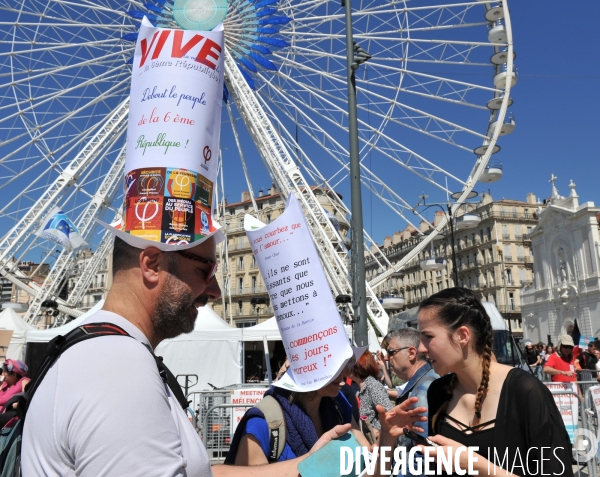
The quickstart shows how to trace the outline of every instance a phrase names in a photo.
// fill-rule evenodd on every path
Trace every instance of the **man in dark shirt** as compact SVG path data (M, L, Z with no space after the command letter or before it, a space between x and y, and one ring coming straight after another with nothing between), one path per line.
M581 352L577 358L577 359L582 370L588 370L593 371L591 376L595 379L597 375L596 370L596 366L598 359L595 355L596 345L596 341L591 341L588 345L587 350Z
M525 350L525 356L529 365L536 376L541 380L541 365L540 367L542 361L541 357L537 351L533 347L532 342L527 342Z

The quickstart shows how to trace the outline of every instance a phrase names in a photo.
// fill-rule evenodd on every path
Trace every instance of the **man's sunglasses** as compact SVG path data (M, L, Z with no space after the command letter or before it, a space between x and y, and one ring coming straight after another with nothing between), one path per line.
M218 262L209 260L188 252L186 251L175 251L179 254L188 259L201 263L205 264L210 266L210 269L206 273L206 277L205 282L209 283L211 279L215 276L218 266Z
M392 357L398 352L402 350L410 348L410 346L406 347L405 347L393 349L391 348L384 351L386 351L386 355L390 358L394 358Z

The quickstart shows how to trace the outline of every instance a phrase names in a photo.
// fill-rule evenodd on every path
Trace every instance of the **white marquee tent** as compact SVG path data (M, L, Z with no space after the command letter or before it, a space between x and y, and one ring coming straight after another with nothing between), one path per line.
M217 315L208 305L200 308L194 331L162 342L155 350L156 354L163 357L166 364L174 375L182 375L186 374L198 376L198 383L187 392L211 389L209 383L217 387L241 383L241 350L242 330L230 326ZM185 378L179 378L180 384L185 384Z
M241 349L242 331L232 327L223 321L209 306L198 308L199 312L194 331L188 334L164 341L156 348L155 353L163 357L166 364L174 375L189 374L198 376L198 383L189 391L210 389L208 382L218 387L241 383ZM65 334L78 326L92 314L101 308L103 304L103 299L90 310L83 315L63 326L44 330L35 330L29 331L26 338L27 342L38 343L48 342L56 336ZM184 378L180 378L181 384L184 384Z
M24 350L27 333L37 329L22 320L12 308L5 308L0 314L0 329L7 330L12 330L13 334L7 351L6 352L6 358L23 360L24 356Z

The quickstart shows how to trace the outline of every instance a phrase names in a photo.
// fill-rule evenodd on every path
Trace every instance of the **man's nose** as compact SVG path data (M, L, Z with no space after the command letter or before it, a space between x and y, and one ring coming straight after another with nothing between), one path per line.
M220 298L222 293L218 283L216 277L212 277L207 286L205 290L205 294L209 296L211 300L216 300Z

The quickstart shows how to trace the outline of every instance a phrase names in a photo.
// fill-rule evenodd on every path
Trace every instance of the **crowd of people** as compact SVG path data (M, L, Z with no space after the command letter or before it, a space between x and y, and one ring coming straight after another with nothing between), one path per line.
M531 373L497 363L493 355L493 333L489 316L473 291L463 288L446 289L422 301L418 311L418 329L393 330L383 339L382 353L365 352L357 361L342 369L332 382L313 392L295 392L271 386L263 400L271 400L270 408L256 406L247 412L234 435L226 464L212 468L199 437L159 371L152 351L162 340L193 330L197 307L221 295L214 275L215 247L211 239L186 253L161 251L151 247L140 250L116 239L113 256L114 282L103 309L88 319L88 323L103 323L121 329L125 334L86 341L69 349L52 365L30 403L23 433L22 460L24 475L70 475L91 476L116 475L173 476L196 475L296 476L299 462L328 442L351 431L361 445L413 448L422 445L403 435L406 428L437 443L433 456L451 447L476 445L480 448L476 469L484 476L491 467L498 476L514 470L490 457L489 449L508 456L507 462L515 462L518 454L545 461L544 473L572 476L570 439L549 389ZM567 334L559 341L556 352L544 355L528 345L527 358L554 380L575 380L575 366L594 367L598 362L595 342L582 354ZM4 365L0 400L23 391L26 381L27 365L9 360ZM285 438L273 449L273 432L285 423ZM279 427L273 426L272 409L280 413ZM540 455L542 447L555 449L552 455ZM422 454L416 453L414 459L425 466ZM393 386L392 376L402 381L402 386ZM515 474L530 475L524 468ZM377 471L383 475L388 469L381 467ZM121 372L125 362L130 372Z

